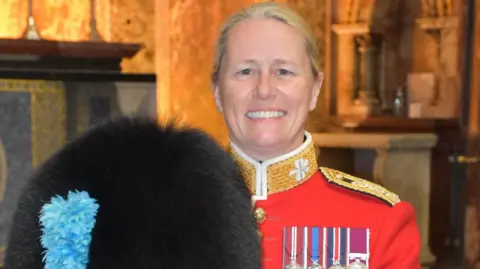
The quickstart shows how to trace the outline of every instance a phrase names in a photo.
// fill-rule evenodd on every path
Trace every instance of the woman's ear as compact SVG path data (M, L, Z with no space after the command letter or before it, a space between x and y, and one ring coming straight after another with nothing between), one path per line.
M313 85L312 92L312 94L309 106L309 110L312 111L316 108L318 97L321 90L322 84L323 84L324 76L323 72L318 72L315 82Z
M212 87L214 94L215 101L217 108L217 109L221 114L223 111L223 107L222 105L219 91L220 91L219 87L217 83L212 83Z

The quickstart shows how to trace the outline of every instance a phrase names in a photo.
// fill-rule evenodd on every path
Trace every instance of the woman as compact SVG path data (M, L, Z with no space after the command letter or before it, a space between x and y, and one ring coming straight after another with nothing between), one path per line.
M212 80L217 106L224 115L230 135L229 150L240 166L253 195L255 211L263 247L263 265L265 269L294 268L385 268L406 269L419 268L420 239L413 208L410 204L400 201L396 195L370 182L327 168L318 168L311 136L305 129L308 113L315 108L324 76L319 68L317 47L311 31L303 20L287 8L273 2L267 2L253 5L233 15L225 24L221 30L216 49Z

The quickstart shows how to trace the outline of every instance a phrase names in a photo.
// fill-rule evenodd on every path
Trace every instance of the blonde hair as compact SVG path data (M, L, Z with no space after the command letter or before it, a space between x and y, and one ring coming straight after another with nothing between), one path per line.
M275 2L260 2L252 5L239 11L231 16L223 25L216 43L213 69L211 78L213 82L217 81L222 59L225 53L228 42L229 31L242 22L252 19L271 19L279 21L296 29L304 39L306 43L306 51L309 57L310 62L313 74L316 79L320 71L319 56L319 50L312 31L305 21L297 14L287 7Z

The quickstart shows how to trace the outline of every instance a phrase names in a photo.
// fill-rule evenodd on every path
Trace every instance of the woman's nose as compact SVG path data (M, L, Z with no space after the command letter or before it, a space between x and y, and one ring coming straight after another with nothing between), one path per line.
M266 99L270 98L273 94L275 90L272 83L274 78L269 72L266 72L261 74L258 78L258 80L256 88L257 97L261 99Z

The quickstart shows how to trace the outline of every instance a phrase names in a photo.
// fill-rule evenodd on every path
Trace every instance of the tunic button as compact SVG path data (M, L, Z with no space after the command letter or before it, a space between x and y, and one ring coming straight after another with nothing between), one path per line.
M264 222L266 218L266 211L264 209L259 207L260 208L256 208L254 214L258 225L259 224L260 224Z

